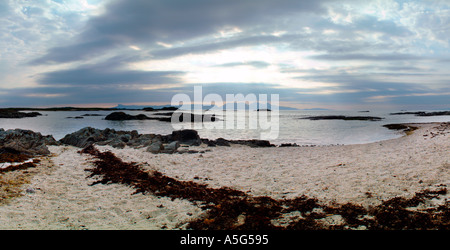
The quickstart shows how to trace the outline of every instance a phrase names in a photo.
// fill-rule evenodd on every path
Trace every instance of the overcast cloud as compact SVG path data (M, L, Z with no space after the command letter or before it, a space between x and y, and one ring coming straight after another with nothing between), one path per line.
M312 1L286 0L132 0L85 0L81 1L63 0L2 0L0 6L0 106L58 106L71 104L98 105L121 103L169 103L173 94L191 91L194 85L203 85L206 92L222 94L240 92L251 93L278 93L283 104L299 108L361 108L366 107L399 109L450 108L449 60L450 30L450 1L407 1L403 0L347 1L324 0Z

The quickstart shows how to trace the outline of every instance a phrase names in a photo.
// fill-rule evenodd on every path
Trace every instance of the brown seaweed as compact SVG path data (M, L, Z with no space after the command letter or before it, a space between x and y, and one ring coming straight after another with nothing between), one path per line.
M0 163L9 162L23 162L31 158L33 157L29 154L22 152L16 150L11 148L0 148Z
M30 168L32 168L36 167L36 166L35 162L28 162L18 165L12 165L5 168L0 168L0 173L10 172L11 171L22 170Z

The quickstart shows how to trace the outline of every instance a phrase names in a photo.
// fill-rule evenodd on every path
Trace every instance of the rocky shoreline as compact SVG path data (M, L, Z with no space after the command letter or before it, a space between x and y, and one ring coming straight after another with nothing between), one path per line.
M40 133L29 130L18 129L10 130L5 130L0 127L0 149L11 149L20 152L32 155L46 155L51 154L47 147L49 145L59 145L60 143L54 139L52 135L44 136Z
M2 148L0 154L8 161L22 164L2 169L0 158L0 229L187 229L206 230L210 229L329 230L384 230L449 229L449 171L448 154L450 127L448 123L439 123L392 125L388 127L401 130L417 126L417 130L409 136L374 143L311 148L298 148L293 145L271 146L270 142L248 140L240 141L201 139L196 130L184 130L165 135L140 134L136 131L117 131L106 129L85 128L67 135L64 142L52 140L50 136L23 130L0 130L1 143L21 145L25 149L33 148L33 140L49 148L50 155L38 158L40 162L23 163L25 155L19 155L17 150ZM148 153L148 148L157 142L161 143L158 154ZM207 151L200 154L180 154L187 148ZM179 148L171 154L165 153L170 144ZM124 142L126 148L115 147L111 145ZM239 143L246 146L232 146ZM59 146L48 146L55 143Z
M29 130L17 129L4 130L0 127L0 149L10 149L30 155L49 155L48 145L69 145L82 148L95 144L101 146L107 145L121 149L127 146L133 148L147 148L147 152L158 153L196 153L197 151L193 150L189 150L189 146L199 146L204 144L208 147L229 147L232 145L241 145L251 147L302 147L294 143L284 143L280 145L274 145L270 141L253 139L247 140L230 140L222 138L213 139L201 138L196 130L189 129L174 131L170 134L166 135L154 134L139 134L137 130L129 131L118 131L108 128L102 130L90 127L85 127L75 132L68 134L57 142L51 135L44 136L40 133ZM388 124L383 126L389 129L402 131L407 134L418 128L407 124Z
M194 150L189 150L189 146L198 146L205 144L210 147L223 146L229 146L233 144L243 145L251 147L276 147L268 141L264 140L228 140L221 138L214 140L200 138L197 131L188 129L184 130L174 131L170 134L166 135L154 134L139 134L136 130L130 131L118 131L107 128L102 130L90 127L86 127L68 135L58 141L50 135L44 136L40 133L29 130L17 129L12 129L8 130L0 129L0 150L13 150L16 152L34 156L41 155L48 155L50 152L47 147L49 145L70 145L80 148L84 148L94 144L102 146L108 145L117 148L123 148L127 146L133 148L147 148L147 152L158 153L198 153Z
M148 152L157 153L181 153L188 152L192 153L192 151L180 149L181 145L185 149L189 146L199 146L203 143L210 147L221 146L229 146L233 144L245 145L251 147L272 147L276 146L265 140L228 140L221 138L214 140L200 138L197 131L189 129L174 131L170 135L148 134L139 134L136 130L130 131L118 131L108 128L103 130L87 127L73 133L67 135L59 141L60 143L74 146L82 148L95 144L102 146L107 145L117 148L123 148L127 146L134 148L142 148L146 147Z

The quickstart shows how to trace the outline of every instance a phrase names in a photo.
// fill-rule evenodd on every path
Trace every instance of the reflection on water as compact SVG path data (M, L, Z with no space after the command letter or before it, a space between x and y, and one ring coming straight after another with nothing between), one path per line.
M279 138L270 141L275 144L279 144L287 142L303 145L314 144L318 145L341 144L355 144L372 142L395 138L401 136L398 132L386 129L381 125L392 123L444 122L450 121L450 116L419 117L412 115L389 115L390 112L379 112L361 113L354 111L279 111ZM109 121L103 118L113 111L50 111L46 112L42 111L43 116L31 118L13 119L0 119L0 128L9 129L19 128L32 130L47 135L53 135L55 139L59 140L67 134L88 126L100 129L110 128L117 130L136 130L140 133L169 134L174 130L170 123L153 120ZM237 123L239 117L245 117L247 126L243 129L234 128L216 129L197 129L202 138L216 139L221 137L227 139L260 139L261 129L248 129L248 112L238 110L235 119ZM313 121L301 118L309 116L316 116L318 115L374 116L385 117L380 121L357 121L323 120ZM150 116L158 112L132 111L124 111L132 115L143 114ZM80 116L86 114L99 114L103 116L86 116L82 119L66 118Z

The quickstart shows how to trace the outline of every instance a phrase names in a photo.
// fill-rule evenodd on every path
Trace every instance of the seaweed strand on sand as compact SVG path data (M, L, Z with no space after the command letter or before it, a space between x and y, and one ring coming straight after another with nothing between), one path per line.
M438 190L427 190L416 193L414 197L409 199L398 197L388 200L377 206L368 208L349 203L341 205L321 205L317 199L301 196L294 199L286 199L278 200L265 196L255 197L241 191L224 187L217 189L191 181L180 181L165 175L157 171L145 171L136 163L126 163L109 151L101 152L92 145L79 152L94 156L94 167L86 170L91 172L90 177L101 177L91 185L118 183L128 185L136 189L136 193L150 194L167 197L174 199L186 199L200 206L207 211L204 215L189 222L188 228L200 230L270 229L284 230L288 229L305 230L330 229L381 229L385 230L412 229L450 229L450 206L449 202L436 208L421 209L411 209L447 193L447 189L443 187ZM336 225L323 223L329 216L340 216L344 222ZM301 216L292 216L296 211ZM288 221L283 223L288 217Z

